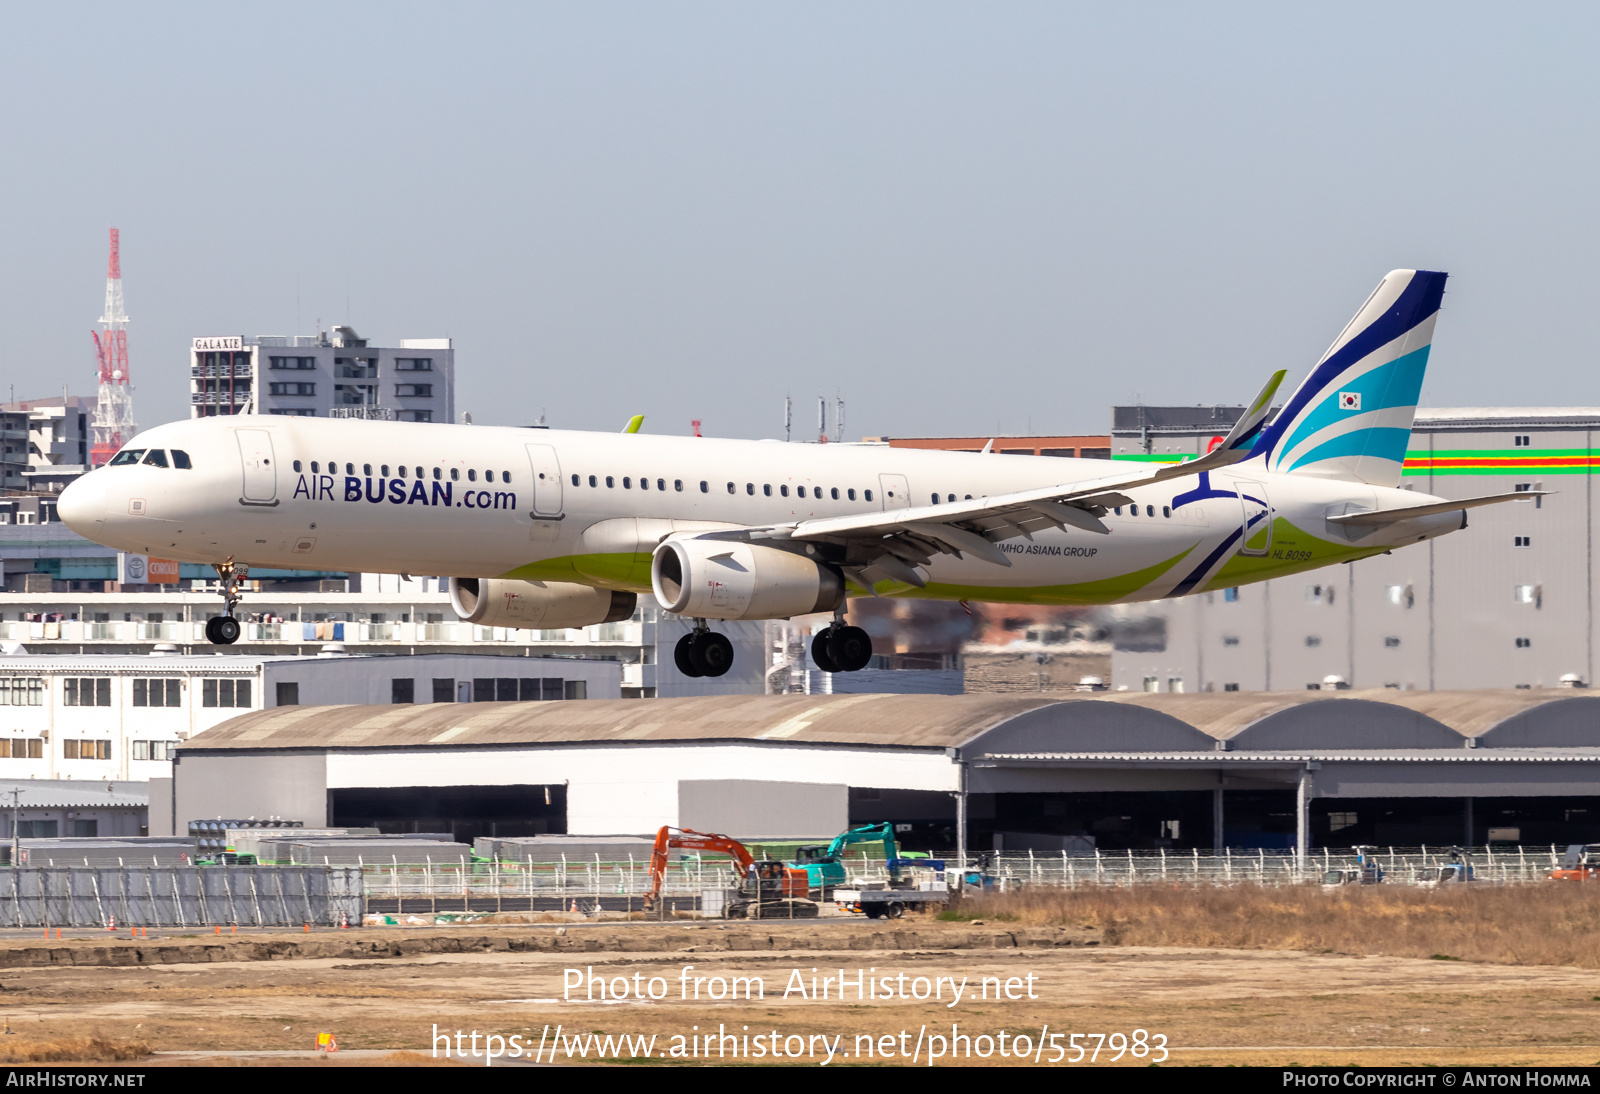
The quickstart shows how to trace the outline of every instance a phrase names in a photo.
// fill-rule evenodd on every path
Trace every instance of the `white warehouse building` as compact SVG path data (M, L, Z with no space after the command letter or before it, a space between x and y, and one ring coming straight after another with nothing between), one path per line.
M317 656L184 655L128 656L0 656L0 780L102 780L139 782L170 777L172 751L178 743L245 712L300 705L449 703L479 701L620 698L621 665L616 661L439 654L410 657L350 656L332 650Z

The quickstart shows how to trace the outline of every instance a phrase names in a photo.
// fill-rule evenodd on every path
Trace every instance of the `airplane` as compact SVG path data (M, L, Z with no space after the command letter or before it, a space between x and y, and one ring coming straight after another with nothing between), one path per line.
M1101 605L1192 595L1364 558L1465 528L1467 508L1541 495L1533 489L1453 501L1398 488L1447 274L1397 269L1384 278L1276 416L1271 404L1285 373L1275 372L1225 438L1202 456L1171 464L649 435L632 419L623 434L284 416L209 417L167 424L138 433L109 463L70 484L58 499L58 516L79 535L120 550L215 566L225 606L206 626L208 640L225 646L239 638L238 589L250 566L448 575L452 607L467 622L509 628L577 628L629 618L641 594L694 624L675 649L676 666L687 676L721 676L732 665L733 647L709 622L834 614L812 640L812 658L825 671L859 671L873 655L869 635L844 621L847 597L872 596L1059 605Z

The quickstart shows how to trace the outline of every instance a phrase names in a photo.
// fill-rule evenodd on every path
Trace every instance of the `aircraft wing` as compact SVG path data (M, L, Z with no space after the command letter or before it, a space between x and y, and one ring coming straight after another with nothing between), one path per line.
M896 580L921 588L926 583L914 567L928 565L936 554L969 555L1008 568L1012 562L996 543L1050 528L1072 528L1099 534L1110 533L1101 519L1107 508L1131 503L1127 490L1225 468L1246 459L1270 409L1271 397L1285 374L1277 371L1221 444L1204 456L1184 463L1154 466L1145 465L1092 479L955 502L830 518L817 518L789 524L706 533L702 538L787 539L828 543L846 548L845 573L868 590L876 580Z

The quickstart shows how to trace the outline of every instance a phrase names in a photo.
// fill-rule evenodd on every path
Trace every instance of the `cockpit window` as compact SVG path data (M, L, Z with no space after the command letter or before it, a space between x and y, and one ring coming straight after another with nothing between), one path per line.
M192 469L192 465L188 454L182 450L171 450L171 455L174 469Z
M146 452L142 449L136 450L125 450L119 452L110 462L109 466L116 466L137 464Z
M168 464L166 452L160 449L150 449L143 461L144 465L166 468Z

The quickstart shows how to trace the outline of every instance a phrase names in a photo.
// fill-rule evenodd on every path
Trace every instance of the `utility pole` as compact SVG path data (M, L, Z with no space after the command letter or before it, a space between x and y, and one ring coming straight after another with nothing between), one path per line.
M20 865L20 843L19 828L20 806L20 788L14 788L12 792L13 799L12 824L11 865L15 868Z
M818 402L819 410L819 426L818 424L819 435L818 444L826 444L828 440L826 424L827 414L827 404L825 396L819 396Z
M792 438L792 399L790 395L786 394L784 402L784 420L785 442L790 442Z

